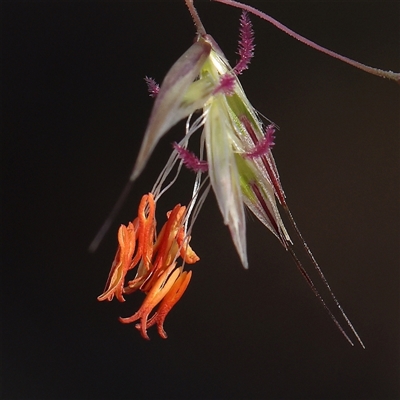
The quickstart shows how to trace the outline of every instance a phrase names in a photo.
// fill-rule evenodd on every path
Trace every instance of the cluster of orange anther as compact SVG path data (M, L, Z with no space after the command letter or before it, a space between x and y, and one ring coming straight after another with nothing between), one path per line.
M196 263L199 258L189 245L190 238L186 234L183 224L186 210L185 206L176 205L173 210L167 213L168 219L156 237L155 204L153 195L151 193L143 196L138 209L138 217L127 225L121 225L118 232L118 239L119 245L106 285L104 293L98 297L99 301L107 300L111 301L114 296L121 302L125 301L123 295L139 290L147 294L142 306L135 314L127 318L120 318L121 323L129 323L140 320L136 326L144 338L149 339L146 329L156 323L160 337L167 338L163 325L166 316L183 294L187 287L191 278L191 272L183 271L183 267L176 268L176 261L179 256L188 264ZM126 273L138 265L135 278L125 283ZM148 319L151 312L160 303L159 307L152 317Z

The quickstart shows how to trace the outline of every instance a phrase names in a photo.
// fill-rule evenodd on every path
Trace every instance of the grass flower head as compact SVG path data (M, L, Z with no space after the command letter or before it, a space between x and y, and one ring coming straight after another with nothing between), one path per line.
M224 222L229 228L233 242L243 266L248 268L245 208L249 209L276 237L293 258L298 269L348 342L353 343L327 305L295 253L292 241L284 224L278 206L284 211L297 237L347 324L362 346L362 341L334 295L322 271L303 238L289 210L272 152L277 126L270 121L261 118L248 99L240 82L238 76L248 69L255 50L253 27L246 11L260 16L300 41L347 63L379 76L400 81L399 74L368 67L327 50L304 38L259 11L231 0L216 0L245 10L240 19L239 62L232 68L216 41L205 30L191 0L185 0L197 28L197 35L193 44L173 65L159 86L153 78L145 78L150 95L155 101L136 162L129 181L134 181L143 170L159 140L180 120L186 119L186 129L181 140L174 144L170 157L149 194L142 197L137 217L126 226L122 224L118 232L118 248L105 289L99 300L112 300L114 296L120 301L124 301L124 296L138 290L145 293L146 297L140 309L130 317L119 319L124 323L137 322L136 327L144 338L148 339L147 328L156 324L161 337L167 337L163 327L165 317L185 291L191 278L191 272L183 271L183 266L176 267L178 258L189 264L196 263L199 259L189 245L191 231L207 195L212 187ZM192 197L187 208L178 204L167 215L168 220L157 235L155 205L165 191L169 189L176 180L183 166L195 172ZM200 138L200 146L196 152L188 150L192 137L198 134ZM136 270L136 276L130 280L125 277L132 268ZM100 233L100 238L108 226L112 213ZM94 248L98 242L97 237L94 242ZM157 310L150 316L157 305Z

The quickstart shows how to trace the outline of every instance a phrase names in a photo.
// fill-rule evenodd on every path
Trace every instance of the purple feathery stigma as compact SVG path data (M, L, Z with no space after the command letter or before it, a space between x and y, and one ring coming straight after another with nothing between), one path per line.
M249 158L254 158L259 157L264 155L275 145L274 141L275 137L274 135L275 133L275 129L274 125L270 124L271 125L268 125L265 131L265 135L263 139L259 141L251 151L247 152L246 152L245 156Z
M146 76L144 79L147 85L150 98L151 97L156 97L160 89L159 85L156 82L153 78L149 77Z
M269 149L271 149L273 148L275 144L274 139L275 141L275 134L276 130L274 125L272 124L271 124L267 126L265 131L265 135L268 141Z
M240 37L238 45L238 52L240 59L236 66L234 67L234 71L237 75L241 74L244 70L248 69L251 59L254 55L254 50L255 46L254 41L254 32L252 28L252 24L247 12L243 11L240 18Z
M195 172L200 172L205 173L208 169L208 164L206 161L200 160L197 158L195 154L184 148L175 142L173 144L174 149L177 151L179 157L182 161L186 168L187 168Z
M234 75L227 73L220 77L220 80L218 86L214 89L213 94L223 93L224 94L229 96L233 94L234 92L234 88L236 79Z

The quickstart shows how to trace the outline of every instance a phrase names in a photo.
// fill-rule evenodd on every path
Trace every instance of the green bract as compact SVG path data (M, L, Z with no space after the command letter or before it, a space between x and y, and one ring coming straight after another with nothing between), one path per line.
M277 236L285 247L290 240L278 211L275 198L284 199L283 192L270 148L268 147L251 157L249 155L265 138L263 126L254 109L247 98L236 74L211 36L205 35L197 40L178 60L171 68L162 84L154 105L141 149L132 176L132 180L136 178L142 170L157 142L169 129L180 120L189 116L197 110L202 110L202 116L192 125L194 129L188 131L183 144L186 148L190 136L199 128L203 128L202 140L206 150L208 166L208 175L225 223L229 228L235 245L243 265L247 268L245 205L253 212L260 221ZM168 165L167 174L171 170L177 157ZM227 88L221 81L228 76Z

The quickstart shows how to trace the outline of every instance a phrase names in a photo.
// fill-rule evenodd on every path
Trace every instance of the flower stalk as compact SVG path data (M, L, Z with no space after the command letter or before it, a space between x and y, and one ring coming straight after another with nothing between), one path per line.
M356 61L325 48L310 40L298 34L270 16L253 7L247 5L233 0L212 0L214 1L238 8L253 14L270 23L290 36L304 44L317 50L339 60L373 75L395 81L400 84L400 74L392 71L387 71L377 68L371 67Z

